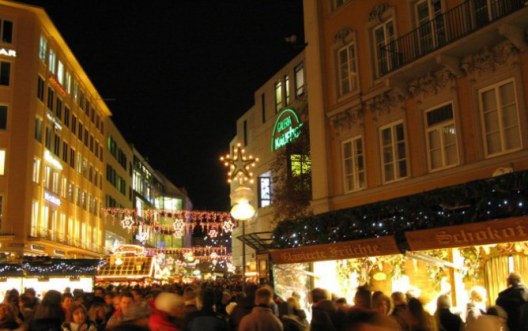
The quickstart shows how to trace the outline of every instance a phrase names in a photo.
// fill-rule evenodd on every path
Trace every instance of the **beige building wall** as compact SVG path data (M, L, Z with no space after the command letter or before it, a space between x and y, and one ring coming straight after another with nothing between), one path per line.
M12 42L0 41L0 61L10 63L10 81L8 86L0 86L0 105L7 107L7 128L0 131L0 150L5 151L4 173L0 177L0 195L2 199L2 217L0 242L1 250L18 254L41 254L62 257L98 257L102 255L104 224L101 213L104 197L102 189L105 170L103 159L105 132L104 119L110 115L110 111L56 28L42 9L6 1L0 1L0 20L12 22ZM54 71L50 66L50 49L55 54ZM47 46L41 60L39 53L43 40Z
M528 99L528 58L525 34L528 23L528 7L513 8L518 1L499 1L496 8L481 8L484 16L477 16L475 8L463 1L411 1L407 0L377 1L350 0L346 1L304 0L307 76L309 96L313 178L313 207L315 213L348 208L490 177L505 172L526 170L528 166L528 134L526 106ZM404 137L401 154L389 148L388 154L405 158L405 175L387 181L387 157L384 153L382 135L390 127L395 128L395 123L402 123ZM348 188L344 149L354 139L360 139L364 173L364 185ZM435 129L444 139L451 138L456 152L449 151L449 156L457 160L434 165L432 136ZM468 33L437 48L426 44L428 28L438 29L440 19L445 25L445 35L433 34L431 43L441 43L440 39L467 28ZM347 47L348 52L353 88L348 93L342 93L340 52ZM386 48L394 51L393 57L386 60L389 71L380 72L377 42L383 38L395 40L395 44L385 43ZM492 113L497 106L503 116L484 122L484 107ZM419 8L428 8L430 17L436 17L436 21L419 20ZM451 119L446 119L446 113L432 112L446 105L451 108ZM480 19L481 27L472 31L468 29ZM418 53L426 47L432 47L410 60L412 52ZM503 124L507 104L509 108L508 124ZM440 148L445 159L447 153L445 142ZM354 168L348 175L357 176L358 168ZM491 95L505 102L491 102ZM463 11L464 15L454 16L456 10ZM500 133L493 135L497 123ZM421 33L414 30L422 23ZM509 125L513 127L506 136Z

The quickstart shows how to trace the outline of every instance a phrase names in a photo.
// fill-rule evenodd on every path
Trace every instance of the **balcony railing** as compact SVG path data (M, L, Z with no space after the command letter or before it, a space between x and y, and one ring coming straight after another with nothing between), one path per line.
M379 67L381 75L394 71L410 63L423 56L447 45L467 35L480 29L501 18L525 7L525 0L468 0L427 22L410 32L380 48L379 53L384 63Z
M44 239L71 246L86 249L94 252L101 253L105 252L103 247L90 242L90 243L85 242L78 239L73 238L69 235L62 232L54 231L48 228L44 227L32 227L31 232L31 237L34 238Z

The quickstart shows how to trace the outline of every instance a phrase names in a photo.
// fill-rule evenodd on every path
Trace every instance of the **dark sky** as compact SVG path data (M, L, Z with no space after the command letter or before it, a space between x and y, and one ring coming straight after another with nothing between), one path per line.
M254 104L253 92L300 51L300 47L285 42L284 37L296 34L299 40L303 39L302 0L161 0L155 1L91 0L38 0L21 2L38 5L44 8L62 35L113 113L114 121L126 139L133 144L154 168L162 172L177 185L187 188L195 209L224 211L229 209L229 188L225 180L226 172L218 158L228 152L229 141L235 136L235 121Z

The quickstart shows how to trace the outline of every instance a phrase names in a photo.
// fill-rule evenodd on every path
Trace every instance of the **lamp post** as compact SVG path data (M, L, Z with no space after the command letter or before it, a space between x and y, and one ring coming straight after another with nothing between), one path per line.
M245 285L246 277L246 267L245 234L245 222L253 218L256 212L254 207L250 203L253 196L253 191L249 187L243 186L239 186L232 192L230 196L233 203L234 204L230 212L231 216L242 223L242 270L243 282Z

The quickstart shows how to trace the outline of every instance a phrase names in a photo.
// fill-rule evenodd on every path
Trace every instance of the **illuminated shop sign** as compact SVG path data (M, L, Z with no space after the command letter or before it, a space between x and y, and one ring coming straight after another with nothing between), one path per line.
M0 55L11 57L16 57L16 51L14 50L2 48L0 48Z
M300 121L296 112L292 109L284 109L278 116L275 123L272 133L271 146L271 150L275 151L297 139L301 133L301 128L304 124Z
M30 249L34 251L44 252L45 251L45 247L42 245L32 244L31 246L30 244Z
M64 169L63 168L61 162L50 153L50 152L46 150L44 156L45 161L52 165L54 167L60 170Z
M56 196L47 192L44 192L44 199L49 202L57 206L60 206L61 204L61 199Z

